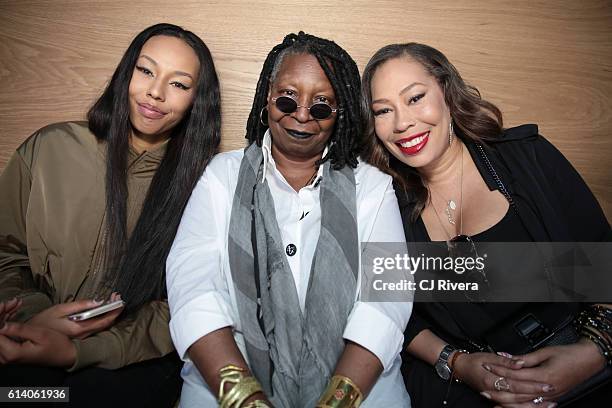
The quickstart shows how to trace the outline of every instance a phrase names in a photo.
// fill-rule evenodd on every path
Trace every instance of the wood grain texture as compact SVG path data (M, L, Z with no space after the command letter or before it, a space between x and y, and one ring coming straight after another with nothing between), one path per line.
M394 42L416 41L432 45L445 53L468 81L480 89L484 97L499 105L504 113L506 126L537 122L541 132L561 150L586 180L598 198L608 217L612 216L612 174L610 170L612 119L612 2L602 0L564 1L493 0L489 1L463 0L448 1L362 0L349 2L286 0L282 4L269 0L255 2L234 0L204 2L185 0L171 2L155 0L145 2L56 0L52 1L0 0L0 171L16 147L32 132L48 123L80 119L108 81L123 52L135 34L150 24L165 21L180 25L200 35L211 49L222 84L223 112L223 151L243 146L244 128L260 70L267 53L286 33L301 30L332 39L347 49L362 69L370 56L381 46Z

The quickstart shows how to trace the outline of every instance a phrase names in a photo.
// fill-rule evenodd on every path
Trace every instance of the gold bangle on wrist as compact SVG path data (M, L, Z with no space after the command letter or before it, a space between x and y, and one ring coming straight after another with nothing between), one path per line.
M264 400L256 400L252 401L243 407L244 408L272 408L271 406L267 404Z
M243 375L246 371L244 368L232 365L227 365L220 369L219 373L221 380L219 388L218 400L220 408L240 408L246 399L258 392L262 391L261 385L258 382L255 377ZM225 386L232 383L232 387L229 391L225 392ZM262 407L262 405L256 405L252 407Z
M317 408L355 408L359 407L363 399L363 395L358 387L350 378L339 375L334 375L325 391L317 404Z

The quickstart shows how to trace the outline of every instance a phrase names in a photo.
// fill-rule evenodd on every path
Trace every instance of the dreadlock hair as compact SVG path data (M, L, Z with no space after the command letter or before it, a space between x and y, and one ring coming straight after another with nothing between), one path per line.
M360 142L363 126L360 105L361 90L359 72L355 62L346 51L332 41L313 36L301 31L297 34L291 33L285 37L282 43L277 45L271 50L266 59L258 81L252 108L248 118L245 137L251 145L254 141L260 147L267 128L260 120L261 110L267 106L267 96L286 55L307 54L315 56L331 84L338 102L338 116L336 120L334 131L330 138L328 154L320 160L319 165L330 159L332 167L337 170L347 165L353 168L357 166L357 158L361 150Z
M212 57L205 43L195 34L176 25L161 23L146 28L134 38L122 58L105 90L88 112L89 128L98 140L107 145L105 202L106 210L104 265L106 269L102 291L117 290L126 303L126 313L133 312L147 302L165 297L165 263L177 230L182 214L193 188L217 149L220 142L221 116L219 83ZM179 38L192 48L197 56L200 64L193 103L190 109L172 131L165 155L150 184L141 213L130 237L127 236L127 164L131 126L129 115L128 89L136 62L146 41L153 37L162 35Z
M483 99L477 88L465 83L455 66L451 63L443 53L433 47L418 43L389 44L376 52L371 58L364 69L362 83L362 110L366 129L363 135L363 159L393 177L397 187L411 194L415 198L416 204L410 216L413 222L418 218L429 200L429 194L417 170L396 159L384 146L375 134L371 87L373 77L379 67L388 61L399 58L407 58L420 63L429 74L436 80L442 91L451 116L455 135L462 140L482 143L499 138L503 128L503 120L501 112L494 104Z

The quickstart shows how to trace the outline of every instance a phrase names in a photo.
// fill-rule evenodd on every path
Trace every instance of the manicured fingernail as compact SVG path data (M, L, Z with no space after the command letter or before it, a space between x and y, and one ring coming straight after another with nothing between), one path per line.
M482 366L485 370L490 371L491 371L491 367L489 365L485 364L482 365Z
M552 403L548 405L547 408L555 408L557 405L557 403Z
M525 361L523 360L515 360L513 363L518 366L521 366L525 364Z
M101 299L93 299L93 301L95 304L99 304L103 303L103 300Z
M491 395L489 393L485 392L482 392L479 394L486 398L490 400L491 399Z
M497 352L498 355L504 357L509 358L513 358L513 355L510 354L505 352Z
M554 387L551 385L544 385L542 388L544 392L549 392L554 390Z

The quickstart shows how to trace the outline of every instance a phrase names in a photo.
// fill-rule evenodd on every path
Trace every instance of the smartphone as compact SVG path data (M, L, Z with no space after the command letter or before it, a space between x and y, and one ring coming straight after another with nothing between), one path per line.
M119 308L124 305L124 300L118 300L113 302L107 303L100 306L81 312L70 315L67 316L69 320L76 321L81 321L89 319L106 313Z

